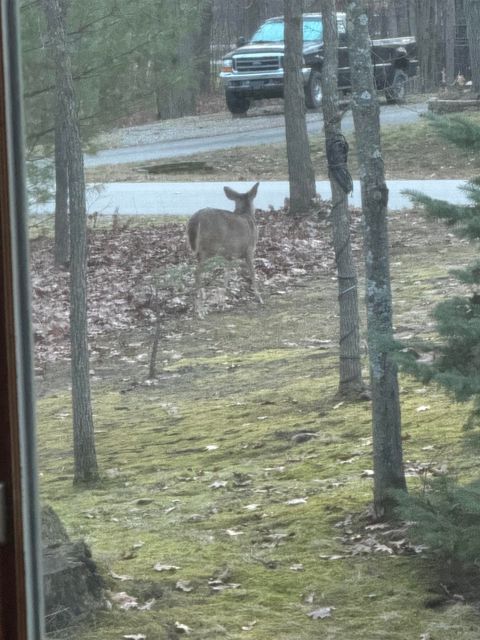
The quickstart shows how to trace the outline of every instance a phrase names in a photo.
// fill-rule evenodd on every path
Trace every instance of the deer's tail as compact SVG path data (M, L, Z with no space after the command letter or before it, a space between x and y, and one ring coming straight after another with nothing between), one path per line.
M198 240L200 221L199 217L193 215L189 220L187 226L187 235L190 246L193 252L196 253L198 244Z

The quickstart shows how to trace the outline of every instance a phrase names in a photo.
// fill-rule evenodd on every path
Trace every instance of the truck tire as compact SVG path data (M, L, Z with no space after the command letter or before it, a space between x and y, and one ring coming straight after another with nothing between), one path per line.
M402 104L406 101L407 85L408 77L406 73L401 69L397 69L394 74L391 86L386 89L386 98L387 104Z
M243 114L247 112L250 106L250 100L244 96L238 94L232 91L226 91L226 104L229 111L233 114Z
M314 109L318 110L321 106L322 102L322 94L321 75L319 71L313 70L312 69L309 79L305 88L305 101L306 107L310 109Z

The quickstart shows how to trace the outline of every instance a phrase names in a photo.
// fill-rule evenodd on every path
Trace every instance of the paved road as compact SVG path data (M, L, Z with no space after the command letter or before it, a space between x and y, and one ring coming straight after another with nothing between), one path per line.
M266 117L259 116L222 121L217 128L204 133L200 130L194 135L185 136L154 143L123 147L101 151L94 155L86 155L85 160L86 166L90 167L106 165L148 161L183 156L229 148L277 143L285 141L284 115ZM413 122L428 109L424 103L401 105L382 105L381 110L381 125L404 124ZM309 132L319 132L323 124L321 114L309 113L307 119ZM351 113L347 113L342 121L342 128L346 133L354 128Z
M227 209L232 209L232 202L227 199L223 192L223 183L214 182L178 183L150 183L106 183L100 194L90 189L87 198L88 211L108 215L115 213L134 215L190 215L200 208L208 206ZM406 189L415 189L435 197L458 203L466 203L465 194L457 188L464 183L459 180L400 180L387 182L390 194L389 205L391 211L411 207L410 200L401 193ZM266 209L270 206L277 208L282 207L289 192L288 182L284 181L261 182L255 203L258 208ZM317 191L324 199L331 199L329 182L319 181L317 185ZM354 190L349 200L351 206L360 206L360 183L354 182ZM238 182L231 182L226 184L239 191L245 191L254 183ZM41 213L53 212L53 203L46 203L31 211Z

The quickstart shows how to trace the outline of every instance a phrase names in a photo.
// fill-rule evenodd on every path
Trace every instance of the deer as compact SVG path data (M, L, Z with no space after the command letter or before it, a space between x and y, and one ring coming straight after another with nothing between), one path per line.
M223 257L229 262L233 259L244 259L255 296L259 304L264 304L257 287L255 275L254 256L258 235L254 215L255 211L253 203L258 191L258 181L247 193L239 193L227 186L223 187L226 197L235 202L235 207L233 212L227 210L212 208L203 208L192 215L187 224L187 233L189 244L198 261L195 273L195 286L198 300L201 289L201 277L205 261L216 256ZM228 268L225 272L225 282L227 287L227 278Z

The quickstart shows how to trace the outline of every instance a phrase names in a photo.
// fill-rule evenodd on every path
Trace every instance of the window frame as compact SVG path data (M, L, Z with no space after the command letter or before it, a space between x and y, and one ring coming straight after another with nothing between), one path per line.
M30 302L30 295L24 164L23 154L22 105L19 53L18 4L15 0L4 0L0 6L0 482L3 488L0 509L0 517L4 522L5 538L0 545L0 640L38 640L43 637L43 610L39 512L38 503L36 453L34 430L34 402Z

